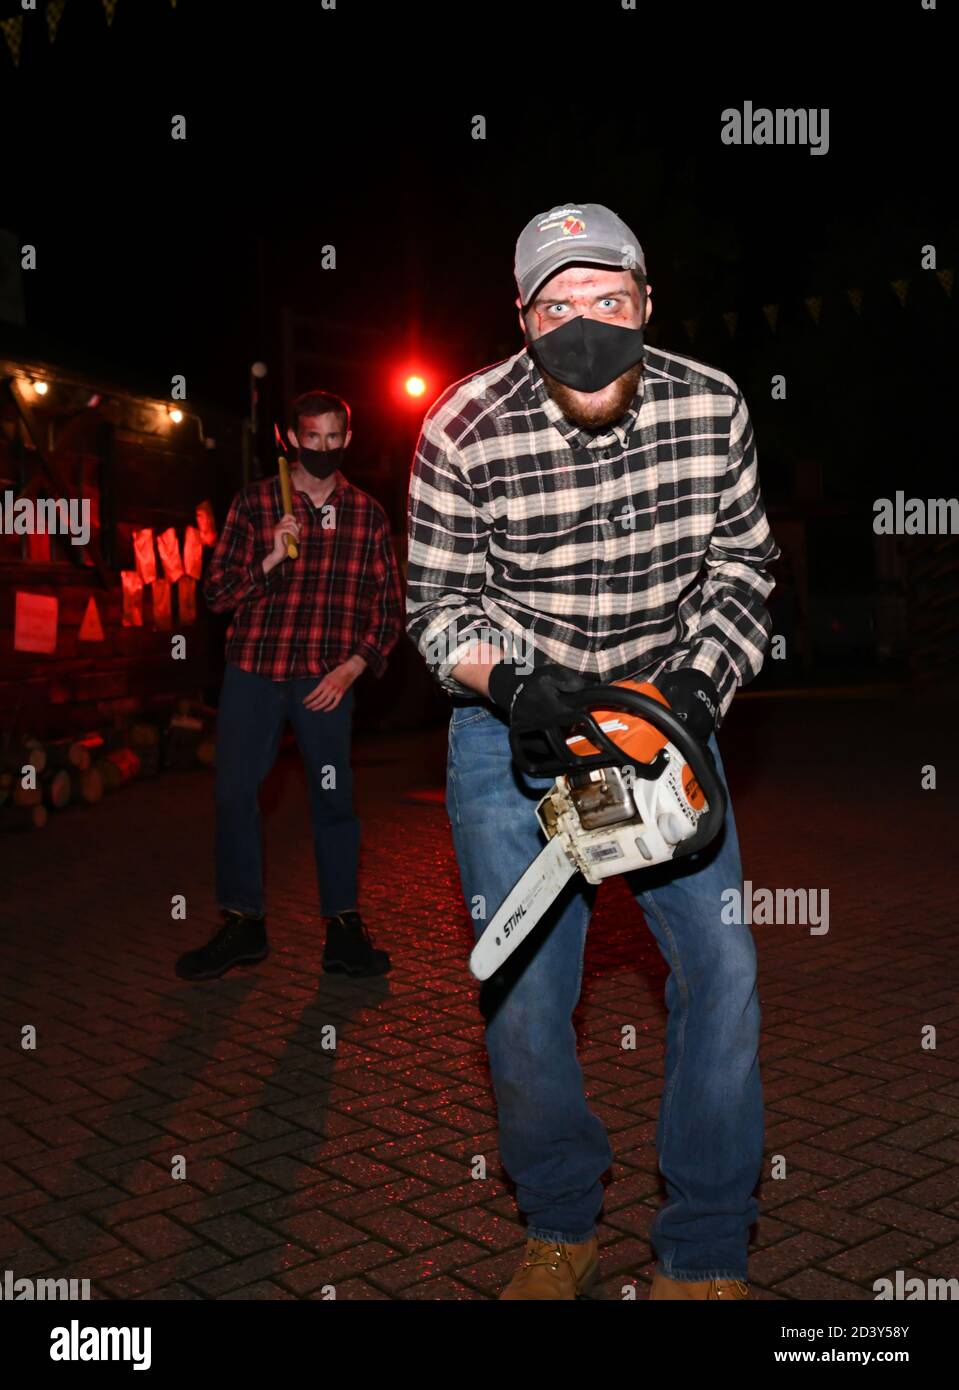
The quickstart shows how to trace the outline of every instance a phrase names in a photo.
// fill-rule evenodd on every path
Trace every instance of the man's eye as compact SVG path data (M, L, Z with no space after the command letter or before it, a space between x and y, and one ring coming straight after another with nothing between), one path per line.
M547 313L554 317L568 310L568 305L560 303L555 303L549 306Z

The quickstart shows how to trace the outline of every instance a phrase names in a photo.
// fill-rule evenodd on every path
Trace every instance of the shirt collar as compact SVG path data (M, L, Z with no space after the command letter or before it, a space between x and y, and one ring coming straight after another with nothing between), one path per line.
M540 409L550 423L572 447L599 449L610 446L614 439L622 446L626 446L639 414L645 394L646 370L641 374L636 393L625 415L601 434L589 434L564 416L560 408L548 393L540 371L528 351L524 350L520 357L525 357L526 375L522 383L521 392L530 407Z
M350 485L346 477L340 472L338 475L338 481L333 491L323 505L332 504L335 500L339 500L346 492Z
M349 480L339 471L337 482L333 490L321 505L321 507L332 505L343 497L350 485ZM297 488L293 490L300 494L308 505L315 510L316 506L308 494ZM277 474L277 489L279 489L279 479Z

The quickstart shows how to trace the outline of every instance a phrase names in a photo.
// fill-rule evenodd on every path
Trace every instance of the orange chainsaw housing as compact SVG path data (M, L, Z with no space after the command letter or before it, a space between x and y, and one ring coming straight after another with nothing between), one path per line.
M593 717L610 739L633 762L650 763L669 741L668 737L639 716L626 711L596 708L590 711ZM692 769L684 762L681 772L681 782L684 794L692 809L700 812L706 805L705 798ZM664 695L653 684L622 680L612 684L632 690L656 700L666 708L671 708ZM589 756L600 751L583 735L573 735L566 740L567 744L577 756ZM613 727L603 728L608 723L612 723Z

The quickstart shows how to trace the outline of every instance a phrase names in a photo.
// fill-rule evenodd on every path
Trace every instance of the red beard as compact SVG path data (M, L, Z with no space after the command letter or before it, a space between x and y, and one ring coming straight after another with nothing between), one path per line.
M594 430L611 425L623 417L635 397L644 364L640 362L610 383L617 389L601 406L583 402L583 393L574 391L544 371L540 371L548 394L554 400L566 417L581 428Z

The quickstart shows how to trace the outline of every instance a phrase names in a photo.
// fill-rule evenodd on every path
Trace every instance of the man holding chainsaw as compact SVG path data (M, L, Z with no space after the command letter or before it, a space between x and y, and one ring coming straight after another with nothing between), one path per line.
M780 555L764 514L750 416L737 384L716 368L643 344L652 303L642 248L625 223L602 205L560 205L529 222L517 241L515 267L523 351L449 388L426 414L416 452L410 490L407 628L440 684L456 699L449 732L447 801L463 889L480 934L544 844L533 810L552 781L521 776L512 760L509 735L576 722L575 692L625 679L653 684L726 781L715 736L738 688L759 673L772 628L765 602L774 584L765 567ZM764 1147L755 948L748 926L722 923L722 892L743 886L737 834L731 806L721 833L703 853L638 874L632 886L668 967L665 1078L655 1145L668 1196L650 1230L658 1261L652 1299L727 1299L747 1296L747 1247ZM574 877L503 971L486 1035L500 1123L500 1153L527 1221L527 1251L502 1299L575 1299L598 1271L596 1226L612 1154L603 1126L586 1104L571 1017L578 999L592 896L583 879Z

